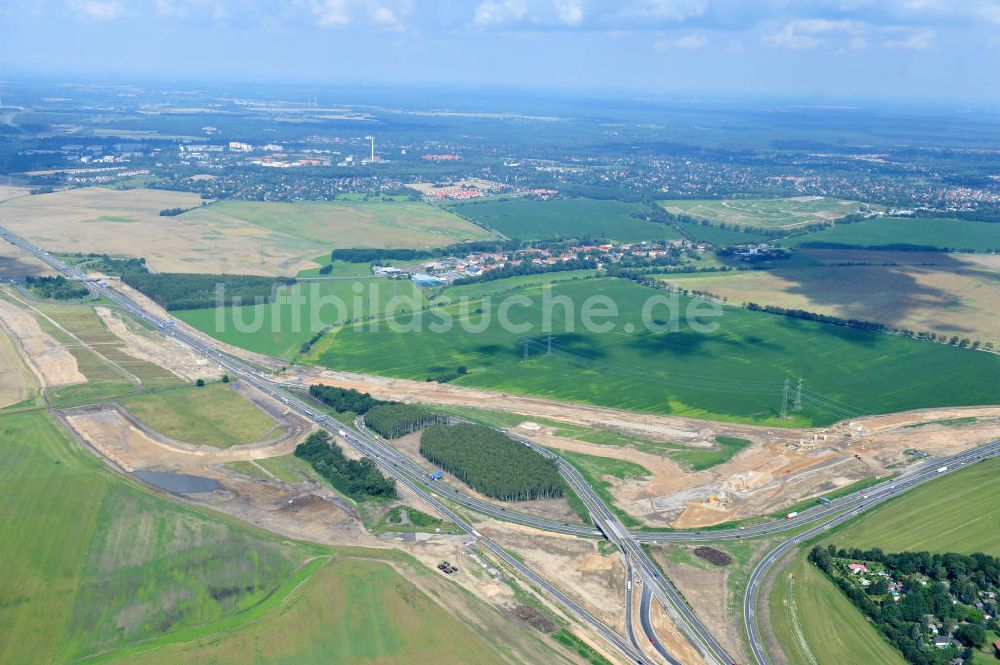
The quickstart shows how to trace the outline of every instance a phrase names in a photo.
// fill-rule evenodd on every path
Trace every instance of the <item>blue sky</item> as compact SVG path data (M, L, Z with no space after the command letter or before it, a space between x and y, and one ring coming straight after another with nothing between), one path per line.
M621 0L617 3L585 0L0 0L0 76L35 72L112 79L164 78L202 80L399 83L601 91L618 89L662 95L681 93L777 93L836 99L863 96L1000 100L1000 0Z

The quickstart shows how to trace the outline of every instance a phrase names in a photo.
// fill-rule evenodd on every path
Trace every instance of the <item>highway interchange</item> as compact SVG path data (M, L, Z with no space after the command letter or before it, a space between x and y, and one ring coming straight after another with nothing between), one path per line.
M557 462L560 474L583 501L595 526L575 525L529 515L463 493L429 477L419 465L365 429L362 421L356 421L357 432L319 410L291 390L292 386L272 381L256 369L176 327L106 285L87 279L80 271L0 227L0 237L29 252L68 278L78 280L133 315L212 359L232 375L284 404L291 410L341 438L462 529L473 535L483 547L558 603L630 661L643 664L652 662L636 641L631 621L633 580L642 584L640 622L643 632L661 658L672 665L682 663L665 649L653 630L649 609L654 596L662 603L683 633L710 663L725 665L735 662L714 638L674 586L663 576L640 543L718 542L773 535L811 525L809 529L796 533L769 552L752 570L744 600L743 617L749 649L757 665L771 665L757 617L761 585L776 563L798 545L912 487L972 463L1000 454L1000 442L990 443L948 458L927 460L904 475L881 482L864 491L801 511L794 519L782 519L740 528L699 531L629 531L573 466L548 449L514 433L507 434ZM451 502L485 515L537 529L588 538L606 538L618 548L626 565L626 638L619 634L486 536L453 509Z

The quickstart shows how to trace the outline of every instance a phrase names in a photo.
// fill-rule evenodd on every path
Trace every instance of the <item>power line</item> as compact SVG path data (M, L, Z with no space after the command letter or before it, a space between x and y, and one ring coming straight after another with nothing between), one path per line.
M790 379L786 377L783 384L782 395L782 402L780 412L780 418L784 420L788 418L788 406L790 383Z

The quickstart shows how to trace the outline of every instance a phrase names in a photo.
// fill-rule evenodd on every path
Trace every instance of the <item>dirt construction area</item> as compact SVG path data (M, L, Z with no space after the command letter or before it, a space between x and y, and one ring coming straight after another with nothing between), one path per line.
M11 337L0 326L0 378L0 408L26 400L32 395L34 386L27 375L30 371L22 363L18 352Z
M221 378L221 370L213 363L195 353L192 349L174 339L160 335L157 339L153 339L138 326L130 325L120 313L99 305L94 309L110 331L124 343L123 351L132 357L161 366L181 378L191 382L201 379L211 381Z
M75 357L61 344L41 328L38 322L33 316L0 297L0 323L14 339L22 354L43 387L51 387L85 383L88 379L79 371Z
M63 411L59 415L81 442L95 451L113 467L125 473L144 470L193 475L216 480L219 486L211 492L175 495L183 501L205 505L279 534L329 544L358 544L378 546L377 540L365 532L353 512L327 486L312 482L285 483L275 479L252 478L226 468L225 463L278 457L291 453L309 430L308 424L291 416L285 416L286 436L265 445L252 444L224 449L195 447L168 439L144 428L119 406L107 404Z

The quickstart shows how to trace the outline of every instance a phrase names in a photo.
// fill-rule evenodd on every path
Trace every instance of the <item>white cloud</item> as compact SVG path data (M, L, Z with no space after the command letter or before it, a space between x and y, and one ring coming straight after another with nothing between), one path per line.
M475 8L473 21L477 26L484 27L519 21L525 18L527 14L527 5L521 0L486 0Z
M693 33L673 39L662 37L654 43L654 49L658 52L664 52L671 49L676 49L693 50L702 48L708 43L708 39L704 35Z
M117 0L70 0L68 3L71 10L85 18L95 20L109 20L117 18L123 14L123 5Z
M931 29L925 29L913 32L904 38L887 40L885 43L886 48L892 49L913 50L926 50L930 45L936 33Z
M637 9L639 13L655 18L673 21L682 21L689 18L703 15L708 7L707 0L644 0Z
M559 22L571 26L579 26L583 21L584 15L580 0L554 0L555 8Z
M374 24L383 28L399 30L403 28L404 18L409 13L410 7L408 2L394 9L384 5L378 5L373 8L371 12L371 17Z
M813 50L823 47L829 47L840 44L839 50L863 48L865 44L863 35L864 26L856 21L823 19L796 19L788 22L777 31L764 34L760 40L763 45L791 50Z
M349 10L347 0L323 0L323 2L314 4L314 11L317 15L317 21L320 26L329 27L346 27L352 22L352 16Z
M398 0L386 2L382 0L313 0L310 5L318 25L322 27L343 28L356 24L373 25L379 28L398 30L403 28L404 22L411 9L412 0Z

